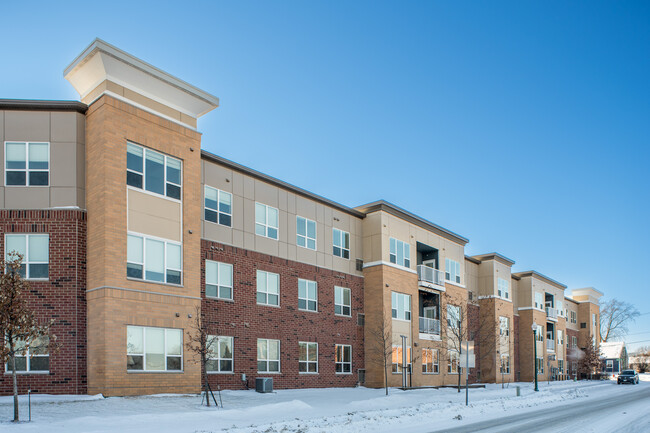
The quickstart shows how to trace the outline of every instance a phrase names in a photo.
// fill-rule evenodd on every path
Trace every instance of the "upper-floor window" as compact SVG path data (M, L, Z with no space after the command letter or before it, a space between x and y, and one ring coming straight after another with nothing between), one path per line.
M544 333L543 326L541 325L537 325L536 336L536 340L540 342L543 342L544 340Z
M557 330L557 335L558 345L563 345L564 341L563 336L563 331L561 330Z
M534 307L540 309L544 309L545 305L544 304L544 298L543 294L539 292L535 292L534 301Z
M314 250L316 250L316 222L297 215L297 237L296 241L298 246Z
M500 327L500 336L505 337L509 337L509 319L510 318L501 316L499 317Z
M49 273L49 234L5 234L5 260L9 260L11 253L15 251L23 256L23 259L20 268L21 277L27 279L48 279Z
M447 324L449 328L460 328L462 319L461 314L461 307L449 304L447 304Z
M23 351L18 351L15 357L16 372L36 372L40 373L49 371L49 336L41 336L33 340L29 347ZM9 372L13 371L13 365L10 361L5 364L5 371ZM23 341L17 341L15 347L24 347Z
M182 268L181 251L181 244L175 242L153 238L142 235L132 234L128 234L127 239L127 277L149 281L181 285Z
M502 354L501 357L500 370L500 374L510 374L510 356L507 354Z
M213 188L206 185L204 188L204 217L206 221L217 223L231 228L232 220L232 196L230 193Z
M278 209L261 203L255 203L255 231L257 235L266 237L278 240L279 222L279 216Z
M344 258L349 260L350 254L350 234L336 228L333 228L333 255Z
M461 280L460 273L460 263L450 259L446 257L445 262L446 267L445 278L447 281L454 282L460 284Z
M575 311L570 311L570 323L577 323L577 312Z
M563 316L564 314L563 306L563 302L561 301L557 301L556 304L557 312L559 316Z
M214 261L207 260L205 261L206 283L205 291L206 297L213 297L222 299L233 300L233 265Z
M5 186L49 186L49 143L29 142L5 142Z
M224 373L233 372L233 337L227 336L222 336L208 335L207 340L207 345L208 351L206 363L206 371L209 373Z
M501 297L508 299L509 297L509 283L506 279L498 278L498 296Z
M392 292L392 317L401 320L411 320L411 308L410 295L408 295L396 292Z
M181 171L181 161L177 159L132 143L127 143L127 185L172 198L180 200L182 180Z
M127 370L138 371L182 371L183 335L182 329L170 329L150 327L134 326L127 326Z
M265 305L279 306L279 274L277 274L260 270L257 270L257 303Z
M346 288L335 286L335 315L351 316L351 292L349 288Z
M394 238L390 238L390 262L406 267L410 267L410 246L409 244Z
M317 282L303 279L298 279L298 308L302 310L317 312Z

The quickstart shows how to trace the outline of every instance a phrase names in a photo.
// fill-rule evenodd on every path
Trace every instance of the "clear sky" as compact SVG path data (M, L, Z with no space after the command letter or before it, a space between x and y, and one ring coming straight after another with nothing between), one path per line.
M220 98L221 106L198 121L205 149L352 207L383 198L471 239L465 251L470 255L495 251L516 260L515 271L534 269L573 288L593 286L610 296L634 303L643 315L629 331L629 346L650 345L649 259L645 256L650 240L650 3L642 1L610 2L369 2L351 1L175 2L10 2L2 5L3 36L0 42L0 98L79 99L61 72L96 36Z

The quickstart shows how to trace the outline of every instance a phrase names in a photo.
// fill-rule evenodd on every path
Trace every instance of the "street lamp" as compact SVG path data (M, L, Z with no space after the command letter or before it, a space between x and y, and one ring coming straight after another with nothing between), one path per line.
M537 392L538 390L537 366L537 351L536 346L537 342L536 338L537 326L536 322L534 321L531 327L533 332L534 340L534 362L535 376L534 381L535 379L535 384L534 391Z

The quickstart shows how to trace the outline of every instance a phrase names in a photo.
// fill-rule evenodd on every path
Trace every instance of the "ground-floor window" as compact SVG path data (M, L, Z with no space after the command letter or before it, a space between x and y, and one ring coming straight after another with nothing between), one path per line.
M459 372L460 354L458 351L452 350L448 350L448 373L452 374L456 374Z
M558 360L558 369L560 374L563 374L564 372L564 361L562 360Z
M510 374L510 356L506 354L502 355L501 354L500 373L503 374Z
M392 346L392 373L401 373L403 365L403 350L402 346ZM407 371L410 371L411 367L411 347L407 347L407 353L406 351L407 361Z
M257 354L258 372L266 373L271 372L275 373L280 372L280 340L262 339L257 339Z
M536 358L536 367L537 371L539 374L543 374L544 372L544 359L542 358Z
M424 348L422 351L422 373L431 373L435 374L439 373L439 364L438 349Z
M352 346L348 345L335 345L335 359L336 373L344 373L348 374L352 372L351 364L352 366L351 355L351 350Z
M182 330L178 329L172 329L136 326L127 326L127 370L132 371L178 371L182 370Z
M318 344L314 342L299 342L299 373L318 373Z
M24 344L24 343L20 341L16 342L17 354L15 357L16 372L34 372L43 373L49 371L49 336L37 337L27 349ZM10 359L6 364L5 372L13 371L13 365Z
M209 335L206 342L209 353L206 363L206 371L209 373L229 373L233 372L233 337Z

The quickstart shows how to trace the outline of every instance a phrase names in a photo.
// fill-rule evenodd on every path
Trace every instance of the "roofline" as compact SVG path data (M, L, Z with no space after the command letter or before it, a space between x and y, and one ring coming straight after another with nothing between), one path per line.
M201 158L222 165L255 178L271 184L275 186L289 190L301 196L331 207L359 218L364 218L366 215L362 212L333 201L321 196L278 179L250 168L201 149Z
M469 261L476 264L480 264L480 260L476 259L473 257L465 255L465 260Z
M493 259L501 262L509 266L513 266L515 263L515 261L504 256L496 252L491 252L493 253L488 253L476 255L472 257L480 261L485 260L489 260Z
M532 270L530 271L519 272L514 274L519 277L529 277L527 276L535 277L539 279L543 280L552 285L553 285L566 290L567 286L540 273L536 271Z
M564 298L566 300L568 300L577 304L581 303L580 302L575 300L569 295L565 295Z
M86 113L88 106L80 101L56 100L39 100L17 99L0 99L0 109L7 110L43 111L75 111L84 114Z
M383 199L354 208L366 214L377 211L384 211L403 219L428 230L436 232L442 236L455 242L465 245L469 242L469 239L463 237L453 232L420 217Z
M585 290L592 290L596 292L602 296L604 296L604 293L601 291L592 287L585 287L581 288L571 289L571 292L573 295L574 291Z

